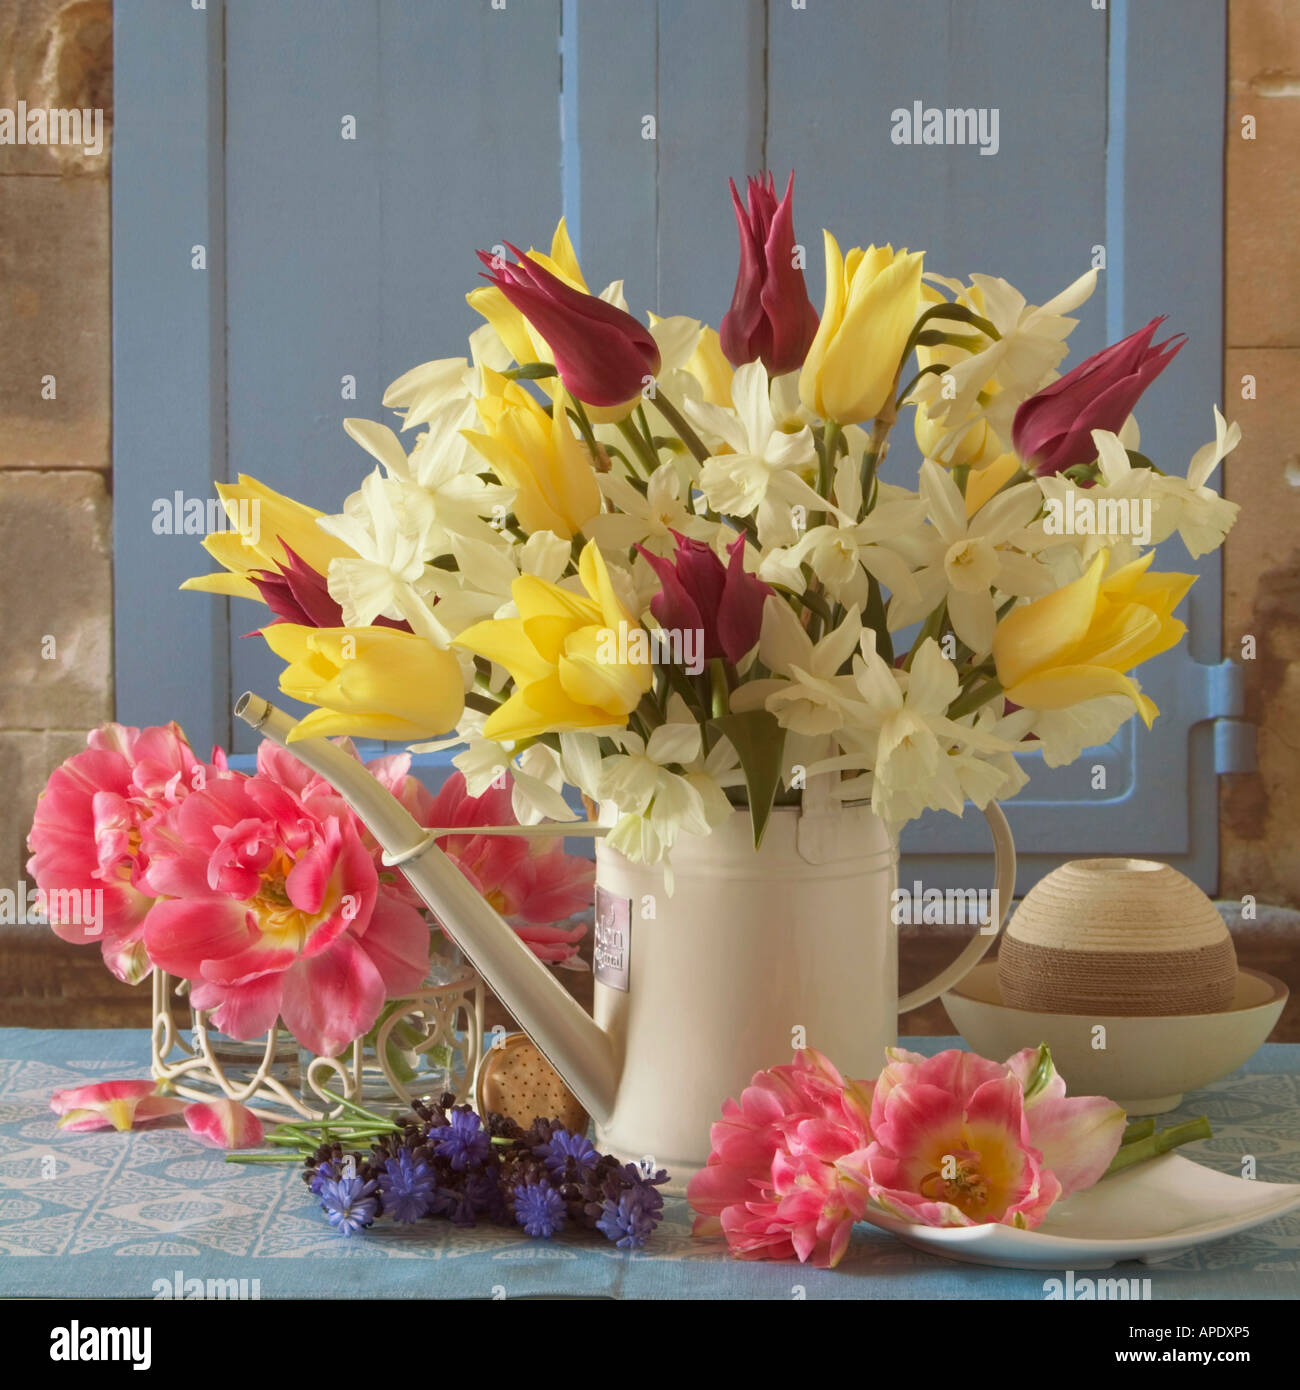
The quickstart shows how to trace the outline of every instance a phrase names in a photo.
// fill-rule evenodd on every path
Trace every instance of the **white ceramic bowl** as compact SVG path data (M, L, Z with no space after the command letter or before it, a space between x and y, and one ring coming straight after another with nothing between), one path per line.
M1087 1016L1043 1013L1010 1008L1002 1004L996 962L978 965L957 988L941 996L950 1016L966 1043L978 1054L1001 1061L1023 1048L1047 1044L1071 1095L1107 1095L1132 1115L1159 1114L1177 1107L1184 1093L1209 1084L1241 1066L1266 1040L1289 997L1286 985L1268 974L1240 969L1231 1008L1217 1013L1153 1017ZM1105 1048L1094 1046L1097 1026L1105 1028Z

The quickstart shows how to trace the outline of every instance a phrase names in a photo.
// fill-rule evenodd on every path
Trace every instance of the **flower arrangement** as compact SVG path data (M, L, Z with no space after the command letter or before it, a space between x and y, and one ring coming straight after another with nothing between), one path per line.
M203 544L224 569L185 587L261 600L272 611L260 634L285 663L280 690L311 706L294 735L364 735L451 748L472 796L504 777L519 822L574 819L562 788L613 808L609 843L637 861L665 861L678 834L703 834L747 803L758 842L773 803L796 800L806 777L827 776L840 799L866 799L894 827L922 813L1011 797L1028 779L1011 755L1034 747L1054 766L1107 739L1135 710L1149 726L1158 712L1131 672L1184 634L1173 612L1194 576L1152 570L1153 545L1177 533L1194 557L1221 543L1237 512L1206 481L1240 436L1215 410L1216 434L1179 477L1143 456L1133 410L1184 340L1155 341L1159 319L1059 375L1076 310L1095 288L1091 270L1043 305L1030 305L1006 280L979 273L961 281L925 270L923 253L876 245L847 249L825 233L826 295L819 315L809 298L793 226L793 175L780 199L770 175L733 194L741 248L733 300L718 330L686 316L633 318L618 282L592 294L561 220L548 250L481 256L487 283L467 296L485 321L469 338L469 355L426 362L395 381L383 397L402 427L351 418L344 428L378 465L331 516L247 477L218 488L234 526L256 506L261 526L209 536ZM891 432L908 413L923 460L910 481L890 469Z
M1152 1119L1125 1124L1125 1111L1104 1097L1070 1097L1046 1047L1024 1050L1001 1064L955 1048L928 1058L899 1048L891 1049L876 1081L847 1081L827 1058L810 1048L797 1052L791 1064L758 1072L738 1101L725 1101L721 1119L712 1126L708 1165L693 1176L687 1189L697 1237L724 1236L732 1256L743 1259L789 1259L833 1268L845 1253L853 1224L875 1209L927 1226L967 1226L993 1222L1034 1230L1054 1204L1115 1171L1211 1134L1204 1116L1155 1134Z
M282 1023L305 1049L332 1058L373 1029L390 1001L418 990L429 975L432 936L423 906L403 876L383 865L380 847L335 790L272 742L262 743L252 775L233 771L219 748L206 763L197 758L177 724L140 730L110 723L89 734L88 748L56 768L39 800L29 838L29 867L55 933L79 944L99 944L106 963L117 977L134 984L156 968L188 981L190 1001L233 1039L254 1040ZM410 771L410 756L381 757L366 766L425 825L463 830L445 840L446 852L545 962L585 969L576 953L586 925L562 925L590 905L593 866L560 846L476 835L476 827L510 820L509 793L495 788L473 798L457 773L434 796Z

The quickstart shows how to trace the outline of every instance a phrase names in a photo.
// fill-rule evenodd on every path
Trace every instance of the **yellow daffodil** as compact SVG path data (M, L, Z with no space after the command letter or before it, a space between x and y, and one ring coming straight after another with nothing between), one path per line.
M482 368L486 394L476 403L486 431L464 431L465 437L492 465L501 482L516 490L514 512L526 533L548 530L568 541L601 509L601 495L587 449L572 432L560 396L551 416L526 389L486 367Z
M1187 629L1170 615L1196 579L1183 573L1147 573L1154 551L1104 577L1109 552L1099 551L1082 578L1010 612L999 625L992 646L997 675L1007 698L1019 705L1042 710L1064 709L1100 696L1123 695L1132 700L1148 728L1159 711L1124 672L1176 645Z
M324 513L276 492L250 475L240 475L237 484L215 483L231 528L206 535L201 544L226 571L185 580L180 588L260 600L261 595L248 577L249 571L275 571L276 565L285 558L286 544L312 569L325 576L332 558L356 556L352 548L320 528L315 522Z
M407 741L446 733L458 723L464 709L464 685L460 664L454 655L407 631L383 626L323 628L276 622L261 633L273 651L289 663L280 678L280 689L287 696L319 707L297 723L289 741L318 736L349 736Z
M488 739L517 740L551 732L623 725L652 684L653 674L645 632L635 623L616 597L606 566L594 542L588 542L580 555L579 576L588 597L525 574L513 582L512 595L520 617L480 622L461 633L457 644L506 668L515 684L514 693L487 719L482 732Z
M826 297L821 321L799 377L799 395L806 409L845 425L875 418L891 401L904 347L913 327L921 300L923 253L894 252L892 246L852 248L844 258L833 234L825 231Z

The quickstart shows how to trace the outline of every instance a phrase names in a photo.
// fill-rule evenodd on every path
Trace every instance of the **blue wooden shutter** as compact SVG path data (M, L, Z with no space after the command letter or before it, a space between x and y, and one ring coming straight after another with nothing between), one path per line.
M332 510L371 466L340 429L346 415L380 417L383 386L414 363L459 352L475 320L462 298L477 269L472 250L505 239L544 245L563 210L592 283L623 277L632 307L718 320L731 297L736 241L724 180L761 167L797 171L796 229L808 248L814 298L820 293L820 226L833 226L843 242L890 241L924 249L934 270L1002 274L1038 303L1072 281L1104 245L1107 269L1070 342L1073 361L1164 311L1192 340L1141 406L1145 449L1177 469L1208 436L1219 388L1224 0L1111 0L1108 9L1020 0L872 0L639 0L508 0L505 10L447 0L211 0L203 13L160 0L142 0L117 12L118 125L115 155L116 505L119 716L138 723L179 716L198 740L230 738L228 703L244 687L274 692L277 664L256 642L240 642L256 610L174 592L179 578L206 567L194 540L149 534L149 499L243 471ZM1062 859L1093 853L1158 854L1213 889L1217 873L1215 764L1233 751L1231 728L1210 721L1239 712L1236 683L1219 662L1219 564L1207 556L1189 604L1192 640L1142 673L1163 714L1150 734L1126 726L1112 743L1065 769L1033 768L1031 786L1007 808L1022 855L1021 890ZM980 817L925 819L904 837L911 867L933 884L974 882L987 847ZM998 107L1000 150L893 145L891 111L923 101L926 106ZM189 269L189 246L208 244L208 271ZM356 400L342 399L343 378L355 378ZM344 117L355 118L356 140L342 139Z

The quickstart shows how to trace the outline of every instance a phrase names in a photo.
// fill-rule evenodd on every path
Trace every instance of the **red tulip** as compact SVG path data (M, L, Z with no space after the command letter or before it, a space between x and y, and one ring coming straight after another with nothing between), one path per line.
M703 635L703 660L721 657L735 665L759 640L764 602L771 592L770 587L743 569L744 536L738 536L728 548L729 564L725 567L709 545L673 532L678 548L672 561L637 547L661 580L661 591L651 602L651 612L664 629L671 632L700 631Z
M774 181L770 173L764 177L747 179L747 206L742 208L734 180L729 182L740 238L740 261L731 307L720 323L721 349L735 368L760 358L772 377L800 368L819 325L818 315L808 296L802 271L795 266L792 215L793 172L780 203L776 199Z
M329 595L326 578L308 565L285 541L280 540L286 559L277 562L275 570L252 570L248 576L267 605L276 616L275 621L319 628L344 626L341 605ZM411 631L409 623L403 620L395 620L380 615L373 624Z
M492 273L486 275L547 342L563 385L579 402L596 407L613 407L632 401L642 392L646 377L652 377L660 370L660 353L650 332L630 314L592 295L573 288L508 243L519 263L499 268L496 258L481 250L477 255Z
M1101 350L1021 404L1013 419L1012 440L1015 452L1040 475L1056 474L1076 464L1091 462L1098 455L1090 434L1093 430L1118 431L1148 387L1186 342L1186 335L1176 335L1153 347L1151 340L1165 316L1160 316L1124 339Z

